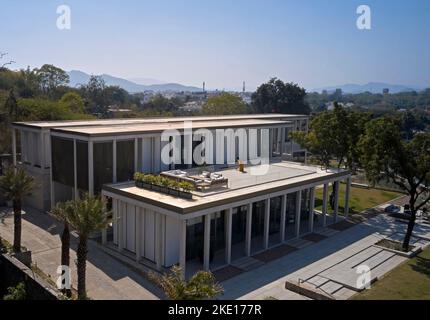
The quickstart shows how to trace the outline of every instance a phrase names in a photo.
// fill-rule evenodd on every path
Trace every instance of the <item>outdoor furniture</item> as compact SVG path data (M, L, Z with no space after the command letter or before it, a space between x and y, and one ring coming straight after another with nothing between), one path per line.
M228 179L224 177L218 173L212 173L208 171L204 171L198 175L188 175L186 172L178 170L171 170L173 171L168 171L160 173L160 175L166 177L179 181L186 181L191 183L197 189L201 190L209 188L228 186Z

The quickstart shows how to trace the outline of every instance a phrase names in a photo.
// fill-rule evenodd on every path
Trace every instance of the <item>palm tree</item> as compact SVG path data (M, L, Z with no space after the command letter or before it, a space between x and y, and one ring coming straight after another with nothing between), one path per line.
M60 220L64 223L63 231L61 237L61 241L62 245L61 250L61 265L69 267L70 265L70 235L69 220L68 220L72 213L73 207L73 202L69 201L63 203L59 203L52 209L50 213L55 217ZM64 292L67 296L71 296L71 291L66 289L65 288Z
M6 199L13 202L14 220L14 240L13 249L16 253L21 251L22 216L21 218L22 205L22 201L25 196L30 195L35 185L34 183L34 179L30 176L21 168L16 169L12 167L7 169L5 176L0 177L0 188L4 194Z
M78 287L78 299L82 300L87 299L86 292L86 275L87 245L88 238L91 233L102 230L107 226L109 213L106 208L104 201L100 197L96 197L87 195L81 200L75 200L70 203L70 208L67 210L69 214L68 216L68 220L70 224L76 231L79 237L79 240L77 252L77 265Z
M168 298L174 300L194 300L211 299L224 292L222 287L216 282L215 278L211 272L203 271L199 271L192 276L188 281L183 279L182 270L179 266L173 266L170 273L159 276L153 273L150 274L150 278L161 287Z

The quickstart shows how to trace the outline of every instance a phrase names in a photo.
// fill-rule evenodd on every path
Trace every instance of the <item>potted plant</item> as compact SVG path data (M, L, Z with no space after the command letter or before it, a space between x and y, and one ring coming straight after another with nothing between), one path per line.
M137 171L134 175L134 179L136 187L141 188L143 188L143 174L138 172Z
M195 188L193 186L190 182L184 181L183 181L179 183L179 189L180 187L179 195L180 197L188 199L192 199L192 195L191 191Z
M177 197L179 196L179 182L173 180L169 181L171 182L169 192L170 195Z
M160 177L160 184L162 188L162 192L168 194L169 192L169 188L170 190L171 183L170 179L164 177Z
M152 176L152 190L159 192L161 192L163 188L162 189L161 181L161 177L159 176Z
M152 176L148 174L142 174L142 187L147 189L151 189L152 187Z

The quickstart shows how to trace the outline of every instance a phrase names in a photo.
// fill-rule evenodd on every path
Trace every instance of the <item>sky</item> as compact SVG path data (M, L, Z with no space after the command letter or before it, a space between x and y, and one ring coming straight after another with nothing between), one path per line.
M209 89L241 89L243 80L247 82L247 89L252 90L272 77L296 83L308 89L348 83L386 82L392 84L430 86L430 1L426 0L253 0L76 0L2 0L0 6L0 52L8 52L8 58L16 62L11 68L39 67L47 62L68 70L79 70L92 74L108 74L124 78L150 78L200 87L204 81ZM356 25L358 5L367 4L371 10L371 30L359 30ZM58 5L69 5L71 12L71 29L65 30L57 29Z

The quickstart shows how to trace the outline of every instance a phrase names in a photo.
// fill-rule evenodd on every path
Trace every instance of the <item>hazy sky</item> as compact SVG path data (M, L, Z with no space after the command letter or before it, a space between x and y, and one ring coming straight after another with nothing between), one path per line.
M199 86L204 80L210 89L240 88L245 80L249 90L273 76L311 88L348 83L363 83L374 81L413 85L430 85L430 0L298 0L156 0L87 1L79 0L44 1L2 0L0 6L0 51L7 52L16 63L12 68L37 67L45 63L54 64L66 70L76 69L95 74L105 73L126 78L144 77ZM363 31L356 28L357 7L362 4L368 4L372 11L372 29ZM66 4L71 7L71 30L59 30L56 25L57 5Z

